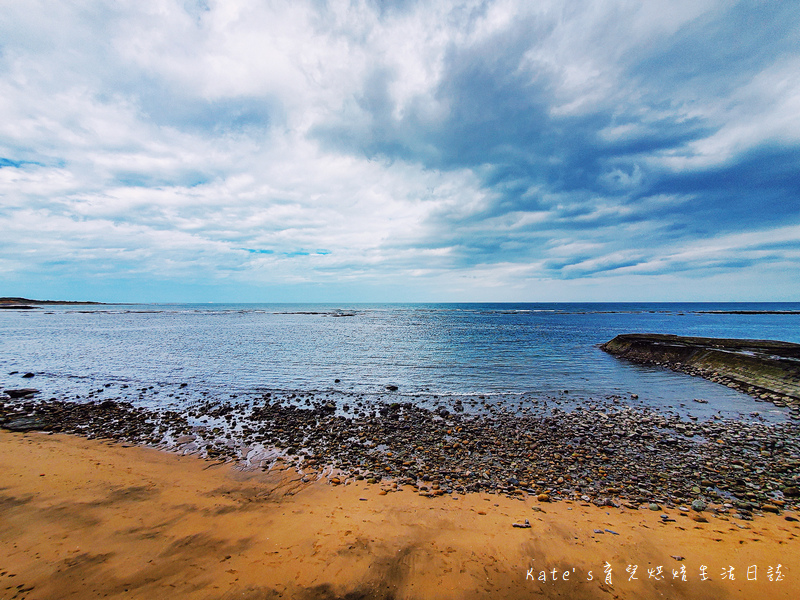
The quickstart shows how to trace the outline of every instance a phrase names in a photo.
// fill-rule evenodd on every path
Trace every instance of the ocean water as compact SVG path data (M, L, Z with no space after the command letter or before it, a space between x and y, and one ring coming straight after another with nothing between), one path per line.
M0 387L37 387L45 398L77 399L109 397L161 408L178 408L206 398L234 403L267 390L288 394L309 392L343 398L356 395L378 401L408 401L428 405L453 397L490 399L515 409L535 400L550 399L569 406L617 395L641 404L696 415L755 415L770 420L781 420L787 412L714 383L661 369L632 364L605 354L597 346L621 333L651 332L714 337L773 339L800 343L800 314L732 314L713 311L759 311L800 310L800 303L686 303L535 303L521 304L185 304L50 306L28 311L0 310ZM21 378L26 371L36 374L31 380ZM708 404L692 403L693 398L708 400Z

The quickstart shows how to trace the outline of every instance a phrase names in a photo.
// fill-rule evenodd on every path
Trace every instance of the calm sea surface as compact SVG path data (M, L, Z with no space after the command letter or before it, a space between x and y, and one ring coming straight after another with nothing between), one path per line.
M65 306L0 311L0 383L4 387L37 387L45 397L75 398L103 388L105 395L159 407L175 407L207 397L229 401L266 390L329 392L383 399L387 385L399 386L393 397L426 404L436 397L483 396L514 404L528 398L568 398L570 402L586 402L612 395L639 394L639 403L678 410L736 415L757 411L767 418L781 418L781 410L715 384L668 371L631 364L603 353L597 346L621 333L653 332L700 336L771 339L800 343L800 315L760 314L714 314L703 311L758 310L800 310L800 304L659 304L655 303L597 304L527 304L212 304ZM707 399L708 406L690 402L693 398ZM25 372L35 372L34 379L21 379Z

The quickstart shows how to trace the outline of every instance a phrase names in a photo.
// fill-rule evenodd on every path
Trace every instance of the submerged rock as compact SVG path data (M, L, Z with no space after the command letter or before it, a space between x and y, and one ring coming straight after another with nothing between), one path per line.
M31 397L39 393L39 389L29 388L22 388L20 389L8 389L4 390L4 393L13 399L18 398L26 398Z

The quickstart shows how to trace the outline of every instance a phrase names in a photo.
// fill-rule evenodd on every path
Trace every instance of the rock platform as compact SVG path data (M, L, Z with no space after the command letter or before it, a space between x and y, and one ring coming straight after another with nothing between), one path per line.
M695 376L699 376L749 394L760 400L770 401L779 406L791 406L800 407L800 344L769 340L733 339L677 336L668 334L621 334L599 347L612 355L641 364L657 365Z

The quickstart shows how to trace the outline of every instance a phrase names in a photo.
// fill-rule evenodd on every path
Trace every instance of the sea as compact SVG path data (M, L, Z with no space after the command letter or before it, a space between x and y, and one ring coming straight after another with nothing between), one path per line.
M800 303L515 303L383 304L340 303L332 304L156 304L48 305L32 310L0 310L0 388L33 387L40 390L39 398L81 401L109 398L157 409L181 410L198 402L243 402L268 392L289 399L312 395L344 402L353 397L378 402L409 402L429 407L459 399L478 410L486 403L515 411L537 403L549 403L563 410L612 398L625 402L702 418L730 417L782 421L788 411L709 381L657 367L637 365L604 353L598 345L622 333L666 333L695 336L783 340L800 344L800 313Z

